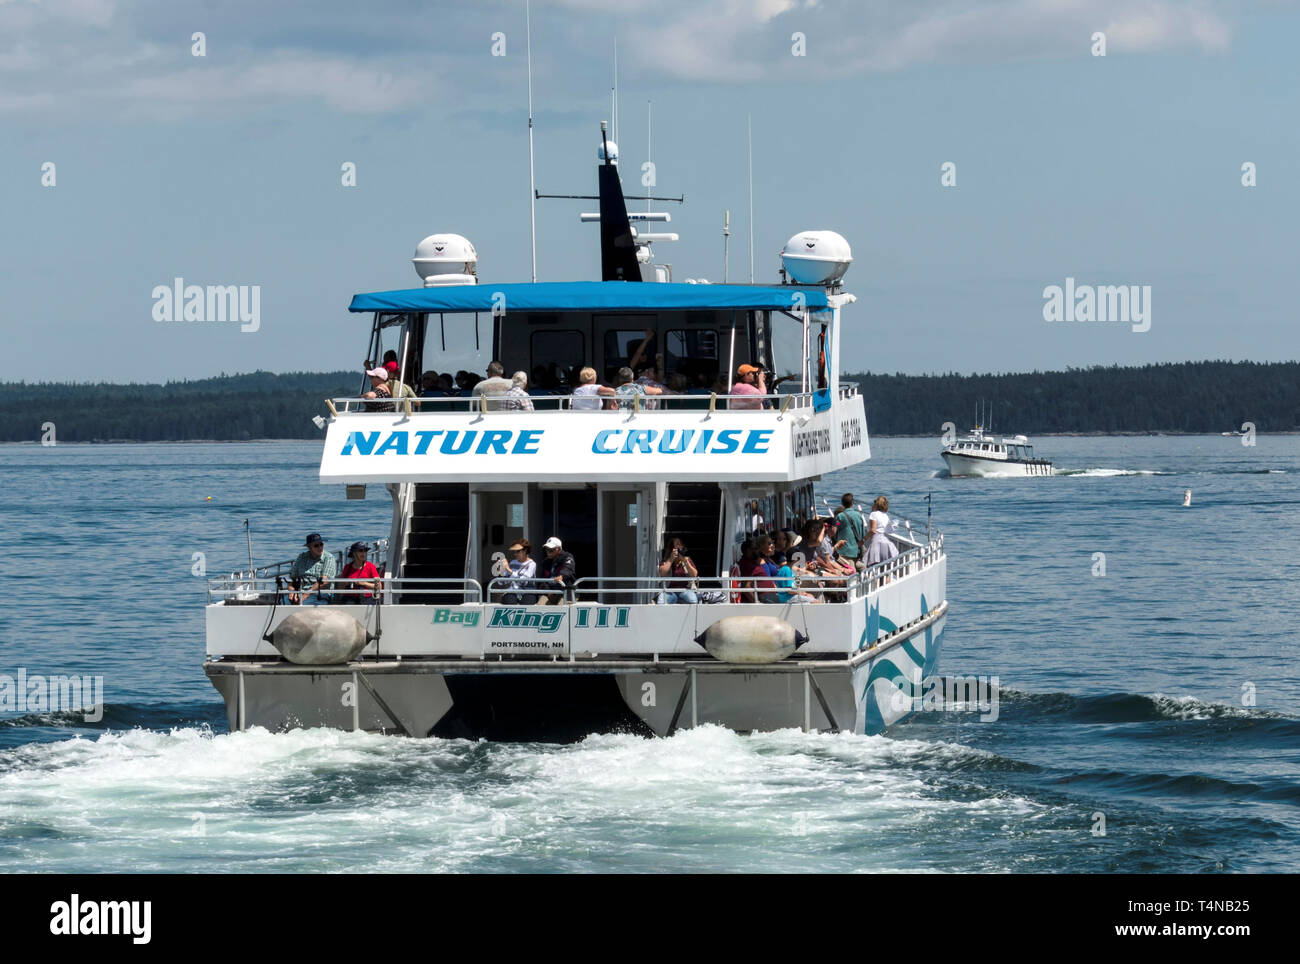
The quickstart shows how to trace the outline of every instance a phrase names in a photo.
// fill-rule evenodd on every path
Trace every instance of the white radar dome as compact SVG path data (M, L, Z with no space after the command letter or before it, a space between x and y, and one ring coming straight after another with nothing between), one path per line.
M412 263L426 286L476 284L477 255L473 246L465 237L455 234L437 234L427 237L418 244Z
M795 283L811 285L832 285L842 279L852 261L850 246L843 236L833 231L804 231L794 236L786 243L781 255L782 263L788 275Z
M606 139L598 148L598 159L602 161L606 160L606 155L608 152L608 159L612 162L617 162L618 158L618 145L612 140Z

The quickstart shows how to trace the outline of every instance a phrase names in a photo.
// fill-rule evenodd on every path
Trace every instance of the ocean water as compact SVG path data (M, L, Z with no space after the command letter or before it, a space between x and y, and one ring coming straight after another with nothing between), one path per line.
M387 532L387 498L348 503L339 488L316 485L319 443L1 446L0 529L11 561L0 599L0 673L102 675L106 708L102 721L40 709L0 714L0 871L974 871L1260 872L1300 870L1300 672L1296 586L1300 579L1300 438L1260 436L1254 447L1219 437L1037 438L1059 469L1053 478L1014 480L945 479L935 440L872 439L873 460L821 482L824 496L888 494L895 513L925 526L927 493L948 547L950 612L941 672L999 679L998 719L983 723L976 707L922 713L880 737L783 732L741 736L710 726L662 740L603 734L572 745L496 744L319 731L227 733L222 704L202 673L204 580L192 574L201 561L211 574L247 564L243 521L249 518L258 562L291 557L308 530L320 530L334 547Z

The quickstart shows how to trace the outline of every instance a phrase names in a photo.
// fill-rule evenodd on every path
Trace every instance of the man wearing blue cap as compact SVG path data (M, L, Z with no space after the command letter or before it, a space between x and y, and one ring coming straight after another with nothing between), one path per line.
M327 588L329 581L335 577L337 568L333 555L324 552L324 542L320 534L312 532L305 539L306 550L299 554L292 564L289 573L290 583L293 589L288 598L290 603L297 604L305 601L311 594L320 592Z

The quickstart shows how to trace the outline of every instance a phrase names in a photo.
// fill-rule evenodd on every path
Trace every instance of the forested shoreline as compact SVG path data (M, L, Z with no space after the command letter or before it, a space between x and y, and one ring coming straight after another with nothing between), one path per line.
M1270 363L1207 361L1128 367L1069 368L1063 371L1004 374L891 375L876 373L845 373L844 380L857 383L865 397L869 429L873 435L937 435L950 420L959 430L969 428L981 403L991 412L993 430L1031 434L1215 433L1237 429L1251 421L1258 432L1300 432L1300 362ZM159 384L0 383L0 442L39 441L52 430L58 442L127 441L230 441L320 438L312 417L326 412L324 398L354 395L360 379L357 373L340 371L324 373L250 373Z

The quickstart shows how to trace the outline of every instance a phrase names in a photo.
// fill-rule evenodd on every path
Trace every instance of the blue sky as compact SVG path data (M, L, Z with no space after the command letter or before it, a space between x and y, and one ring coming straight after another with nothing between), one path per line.
M1295 4L1128 0L917 0L909 3L779 0L538 0L532 5L538 189L553 193L592 193L600 120L609 119L614 37L619 43L620 142L627 193L638 193L650 100L659 193L687 195L671 212L682 241L659 249L677 277L722 278L721 212L732 210L731 279L748 278L745 117L753 121L756 280L774 280L781 244L800 229L836 229L853 245L845 368L892 372L1007 371L1210 358L1289 360L1300 357L1293 285L1300 155L1294 49L1300 36ZM1 379L155 381L260 369L279 371L354 368L365 349L366 322L345 312L352 293L417 285L409 259L422 236L455 231L475 242L483 281L527 281L529 263L524 3L220 3L0 0L0 199L4 203ZM152 289L179 276L194 284L261 285L261 327L153 321ZM1075 282L1152 286L1152 328L1043 321L1043 288ZM540 280L591 278L599 272L596 226L577 222L584 202L544 201L537 206ZM956 163L957 186L940 186L940 164ZM340 165L357 164L357 187L342 187ZM1256 164L1258 186L1242 187L1242 163ZM1095 31L1107 36L1106 57L1090 55ZM206 57L192 56L193 32L205 33ZM493 32L505 33L506 56L492 57ZM43 163L55 163L56 186L41 186ZM793 33L805 35L806 56L791 55Z

